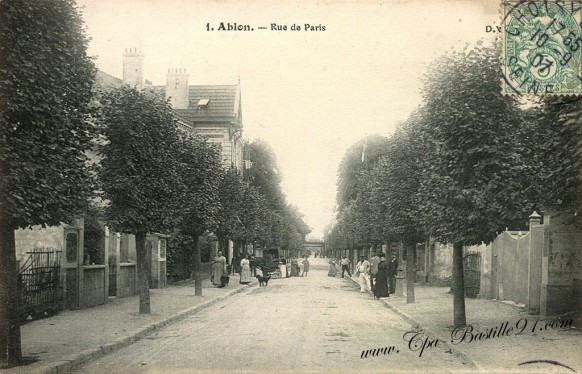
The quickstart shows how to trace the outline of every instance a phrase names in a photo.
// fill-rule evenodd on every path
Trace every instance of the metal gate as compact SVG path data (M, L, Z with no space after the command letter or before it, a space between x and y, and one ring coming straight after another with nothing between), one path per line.
M481 253L470 253L464 256L463 261L465 292L465 297L476 298L480 291L481 257Z
M29 255L18 274L18 279L21 290L21 316L24 321L30 316L34 319L42 318L53 314L62 308L62 290L60 284L60 271L61 251L51 248L38 248L26 253Z

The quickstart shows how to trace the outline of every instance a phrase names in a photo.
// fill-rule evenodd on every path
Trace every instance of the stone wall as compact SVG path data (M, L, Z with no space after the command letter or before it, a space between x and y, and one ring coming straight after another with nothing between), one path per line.
M544 214L544 243L542 257L542 273L540 303L540 314L545 315L560 314L575 311L580 311L581 303L580 298L576 299L576 295L582 294L581 286L582 282L582 218L578 211L563 211L561 212L549 212Z
M106 266L104 265L91 265L83 267L82 287L82 291L80 294L80 308L87 308L102 304L107 301L107 294L105 286Z
M452 244L443 244L438 242L434 242L429 247L429 251L435 255L432 261L432 269L428 275L428 283L432 285L443 286L452 286L452 268L453 248Z

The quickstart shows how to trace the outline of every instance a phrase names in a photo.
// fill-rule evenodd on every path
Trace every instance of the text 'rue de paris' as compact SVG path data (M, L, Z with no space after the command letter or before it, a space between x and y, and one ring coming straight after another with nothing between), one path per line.
M286 24L271 23L266 26L262 25L257 27L247 24L243 24L235 22L220 22L216 24L209 23L205 25L207 31L240 31L238 32L261 30L282 32L280 31L290 31L299 32L303 31L312 32L321 32L326 31L326 26L322 24L300 23L294 23L290 25Z

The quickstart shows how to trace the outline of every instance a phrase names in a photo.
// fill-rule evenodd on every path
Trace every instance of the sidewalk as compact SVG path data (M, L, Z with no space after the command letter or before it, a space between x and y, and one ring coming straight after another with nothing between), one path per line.
M437 347L424 349L437 349L458 356L472 368L488 372L572 372L566 368L545 362L521 365L525 362L539 360L554 361L580 372L582 368L582 334L580 330L569 326L565 328L546 326L546 321L555 321L557 318L544 318L528 314L525 309L494 300L478 299L466 299L466 317L473 330L463 330L453 337L453 300L448 287L433 287L415 285L415 303L406 304L406 297L393 295L380 301L370 298L370 302L382 302L410 323L416 331L421 331L432 340L439 339ZM161 327L251 287L238 284L238 276L231 276L230 286L221 289L212 287L208 279L203 282L203 297L194 296L193 281L163 288L150 290L152 315L138 315L138 296L111 299L109 303L89 309L65 311L46 319L29 322L21 327L23 355L31 362L27 365L0 370L1 374L42 373L62 373L74 366L84 363L132 343ZM488 331L492 331L489 338L485 338Z
M582 332L579 325L568 322L568 318L544 317L527 313L527 309L499 301L487 299L465 299L467 327L453 334L453 295L449 293L449 287L415 286L415 302L407 305L405 294L401 296L392 295L388 298L382 298L381 302L408 321L418 331L422 330L424 334L432 339L439 339L439 348L443 347L464 360L476 369L488 372L505 372L509 370L517 372L573 372L564 367L546 362L521 364L530 361L555 361L578 372L582 371ZM561 328L560 324L566 324L565 328ZM554 325L545 325L557 321ZM352 277L353 281L357 283L357 279Z
M223 288L216 288L211 285L209 278L203 281L203 297L194 296L194 282L189 281L159 289L150 289L151 307L152 313L148 315L139 315L139 296L123 298L112 298L109 303L88 309L63 311L52 317L27 323L21 327L22 345L23 356L31 363L26 365L0 370L1 374L42 373L62 373L73 367L91 360L130 344L157 329L251 287L239 284L237 276L230 276L230 286ZM251 285L257 284L254 278Z

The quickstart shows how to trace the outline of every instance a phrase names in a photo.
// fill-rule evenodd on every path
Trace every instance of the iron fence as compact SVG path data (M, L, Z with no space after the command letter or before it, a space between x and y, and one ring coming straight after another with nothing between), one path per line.
M62 290L60 284L60 270L61 256L62 252L53 248L36 248L31 251L26 253L29 255L19 271L18 278L20 287L21 301L21 314L23 322L29 318L36 319L52 315L62 308Z

